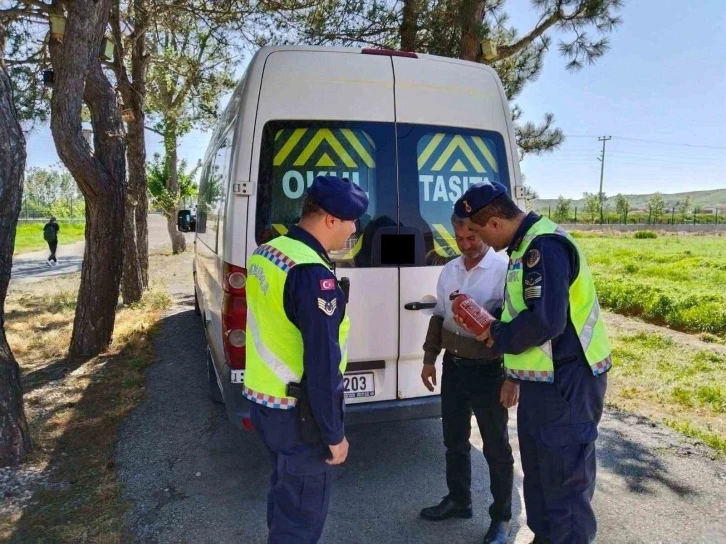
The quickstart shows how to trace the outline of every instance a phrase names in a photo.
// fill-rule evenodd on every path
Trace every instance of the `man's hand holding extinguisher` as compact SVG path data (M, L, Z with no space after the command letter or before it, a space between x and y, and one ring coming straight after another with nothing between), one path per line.
M478 304L471 298L468 295L462 294L455 298L452 304L452 308L454 315L454 321L463 328L476 336L477 340L485 342L487 346L491 348L494 342L490 334L490 328L495 319L493 315ZM514 381L507 379L501 388L500 399L501 403L507 408L514 406L518 403L519 393L519 385Z

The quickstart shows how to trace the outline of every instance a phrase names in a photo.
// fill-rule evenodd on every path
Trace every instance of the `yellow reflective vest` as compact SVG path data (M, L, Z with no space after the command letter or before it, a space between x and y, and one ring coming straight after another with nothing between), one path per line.
M296 266L304 264L320 264L327 267L327 263L317 252L302 242L283 236L257 248L249 261L246 289L248 307L246 333L246 362L244 396L253 402L278 409L292 409L297 400L287 395L287 383L300 383L303 373L303 339L300 330L288 319L283 302L285 284L289 271ZM340 369L344 374L347 363L347 342L350 325L349 317L345 314L339 328L339 341L341 354Z
M528 310L524 298L523 273L523 259L530 245L537 237L549 235L564 237L577 252L579 263L579 273L569 289L570 320L574 326L587 361L595 375L605 373L612 365L610 344L600 310L592 275L584 255L570 235L552 221L543 217L531 226L523 238L518 248L511 253L505 292L505 301L502 322L512 322L523 311ZM551 340L544 344L531 348L520 354L504 354L504 364L508 375L519 380L550 382L554 382L554 367Z

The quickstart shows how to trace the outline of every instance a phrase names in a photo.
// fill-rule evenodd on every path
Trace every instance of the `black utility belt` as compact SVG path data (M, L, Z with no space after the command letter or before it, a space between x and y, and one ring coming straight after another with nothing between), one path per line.
M476 359L466 358L460 357L451 353L447 351L446 354L447 358L451 360L458 366L473 366L496 365L501 365L503 361L502 357L498 357L493 359L486 359L482 358Z

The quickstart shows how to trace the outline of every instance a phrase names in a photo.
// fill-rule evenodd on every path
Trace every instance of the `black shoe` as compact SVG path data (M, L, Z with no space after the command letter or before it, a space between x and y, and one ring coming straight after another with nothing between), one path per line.
M508 540L511 530L509 521L492 521L490 526L484 538L483 544L506 544Z
M469 519L473 516L471 503L465 504L456 503L447 496L437 505L432 507L424 508L420 514L422 518L433 521L439 521L451 518L462 518Z

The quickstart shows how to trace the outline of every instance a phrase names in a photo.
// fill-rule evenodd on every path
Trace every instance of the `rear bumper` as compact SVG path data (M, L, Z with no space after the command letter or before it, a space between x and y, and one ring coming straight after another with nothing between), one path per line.
M437 418L441 417L441 400L440 395L419 398L350 404L345 406L345 424L349 426L411 420ZM242 394L242 385L232 384L226 379L224 395L227 416L231 423L240 430L244 430L243 420L250 417L250 403Z
M400 400L394 400L346 405L345 410L345 422L347 426L366 424L411 420L435 418L441 417L441 399L440 395Z

